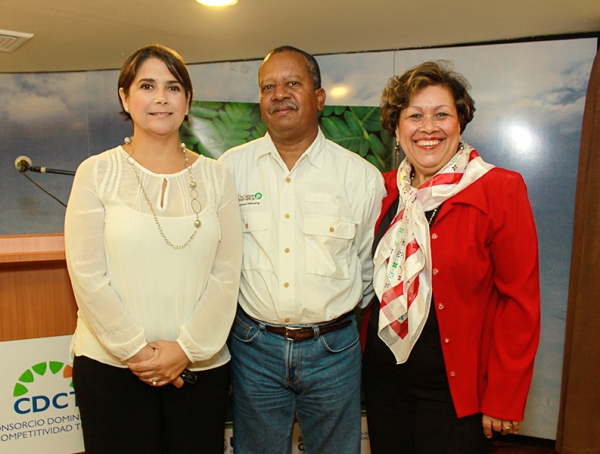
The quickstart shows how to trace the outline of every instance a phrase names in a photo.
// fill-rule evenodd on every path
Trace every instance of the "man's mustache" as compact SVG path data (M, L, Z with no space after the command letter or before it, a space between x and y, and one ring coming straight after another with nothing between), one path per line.
M298 105L292 101L290 100L284 100L280 101L275 101L273 105L269 108L269 114L273 114L277 109L283 106L288 107L296 111L298 110Z

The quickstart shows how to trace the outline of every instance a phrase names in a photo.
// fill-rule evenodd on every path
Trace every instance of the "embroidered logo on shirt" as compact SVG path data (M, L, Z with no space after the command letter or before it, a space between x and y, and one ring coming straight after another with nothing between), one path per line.
M240 206L255 205L260 205L260 200L261 200L263 196L261 192L258 192L254 194L238 194L238 198L239 204Z

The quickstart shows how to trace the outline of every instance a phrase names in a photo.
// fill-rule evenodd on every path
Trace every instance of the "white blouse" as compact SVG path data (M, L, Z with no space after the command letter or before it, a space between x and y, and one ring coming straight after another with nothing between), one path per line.
M137 353L149 342L160 340L177 341L192 363L191 370L211 369L226 363L230 358L226 342L235 314L239 287L242 246L241 224L236 189L231 175L223 164L201 156L191 167L201 205L200 219L201 225L192 241L186 248L177 250L166 244L159 231L132 167L127 160L127 154L121 146L84 160L77 170L65 217L65 241L67 264L79 310L77 326L71 346L71 355L86 356L103 363L126 368L126 360ZM175 245L183 245L194 231L195 214L191 206L190 177L187 169L174 174L156 174L135 163L136 168L166 237ZM163 197L162 188L167 182Z

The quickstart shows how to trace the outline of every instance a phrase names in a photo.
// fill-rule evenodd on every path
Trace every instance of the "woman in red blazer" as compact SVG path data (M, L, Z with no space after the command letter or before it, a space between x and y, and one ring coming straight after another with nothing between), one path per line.
M427 62L389 80L382 101L382 125L397 139L397 151L401 148L407 156L398 169L385 175L388 192L376 230L374 252L376 297L365 320L367 334L363 365L363 379L372 453L484 453L489 451L492 432L517 433L522 420L539 339L540 321L540 301L537 235L524 181L518 173L495 167L485 162L460 136L474 115L474 103L468 92L468 82L441 62Z

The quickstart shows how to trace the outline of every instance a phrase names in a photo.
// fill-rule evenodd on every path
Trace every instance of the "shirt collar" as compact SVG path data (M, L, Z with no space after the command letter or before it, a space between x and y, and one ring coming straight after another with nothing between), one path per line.
M303 154L300 159L307 159L315 167L321 169L323 165L323 150L326 138L319 127L319 129L316 138ZM270 154L280 161L281 158L268 132L267 132L264 137L260 146L255 153L255 158L257 161L262 157Z

